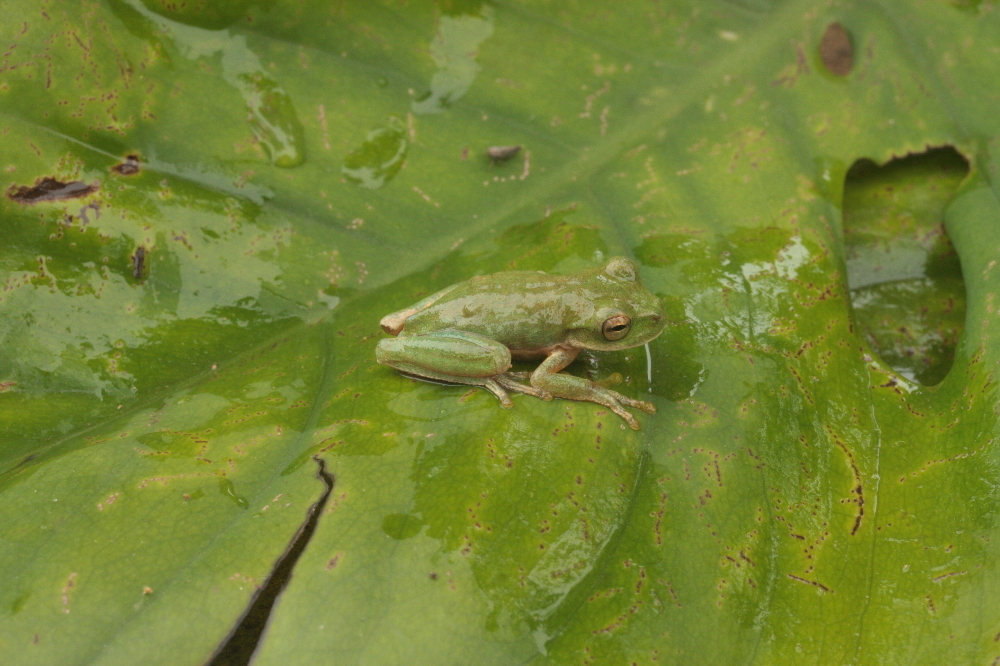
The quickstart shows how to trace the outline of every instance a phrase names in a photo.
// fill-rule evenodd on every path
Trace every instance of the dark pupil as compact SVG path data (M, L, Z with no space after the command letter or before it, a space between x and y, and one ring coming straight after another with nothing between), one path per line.
M626 327L626 325L622 324L610 328L609 330L613 332L623 331Z

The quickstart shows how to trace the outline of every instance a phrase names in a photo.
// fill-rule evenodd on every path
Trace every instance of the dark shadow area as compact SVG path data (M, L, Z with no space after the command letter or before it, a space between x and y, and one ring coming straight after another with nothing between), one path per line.
M959 259L943 226L944 211L967 172L970 164L950 145L895 159L881 166L867 159L858 160L847 172L843 200L843 227L849 288L857 326L874 351L900 375L924 385L935 385L945 377L953 362L955 347L964 328L966 291Z
M272 570L265 583L256 593L237 625L207 664L207 666L244 666L248 665L258 645L278 596L284 589L291 578L294 567L314 533L320 516L334 486L334 477L326 471L325 463L320 457L314 457L319 467L317 475L325 484L326 489L319 499L310 507L305 520Z

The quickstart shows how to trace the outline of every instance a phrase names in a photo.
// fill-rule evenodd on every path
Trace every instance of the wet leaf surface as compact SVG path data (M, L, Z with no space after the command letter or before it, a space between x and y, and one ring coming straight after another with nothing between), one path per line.
M0 284L0 661L28 664L205 664L219 652L326 491L329 495L254 653L253 664L657 664L991 664L999 655L997 444L998 120L989 95L1000 38L994 4L751 2L629 4L448 1L432 4L112 1L84 4L12 1L0 26ZM583 356L569 370L598 380L620 373L619 391L658 405L636 433L598 405L517 395L509 411L483 390L418 382L374 363L380 317L469 276L513 269L574 272L616 255L634 256L672 322L647 349ZM836 23L848 39L850 67L832 67L824 37ZM53 197L46 182L95 188ZM491 160L490 149L514 146L517 154ZM317 477L319 458L334 481Z

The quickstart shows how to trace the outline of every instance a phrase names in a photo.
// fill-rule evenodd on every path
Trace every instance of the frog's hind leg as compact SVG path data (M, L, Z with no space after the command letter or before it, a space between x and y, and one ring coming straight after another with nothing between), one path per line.
M428 369L415 366L409 367L405 363L393 364L394 368L405 374L418 379L427 379L462 385L480 386L492 392L500 401L501 405L505 408L513 408L513 402L508 394L500 384L492 378L463 377L438 373ZM502 377L498 374L497 378Z
M515 377L520 378L520 375L526 375L530 373L518 373L508 372L503 374L495 376L493 379L499 384L505 388L534 396L546 401L551 401L553 397L552 393L546 390L524 384L514 380Z
M505 346L482 335L451 329L447 329L435 333L382 339L376 349L376 360L409 375L456 384L482 386L496 395L504 408L514 405L508 394L496 379L510 368L510 352Z

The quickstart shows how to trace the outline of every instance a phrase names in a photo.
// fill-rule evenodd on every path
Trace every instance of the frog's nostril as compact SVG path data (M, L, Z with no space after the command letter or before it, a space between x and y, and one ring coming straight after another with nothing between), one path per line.
M652 317L653 323L657 323L660 321L661 317L658 315L653 315Z

